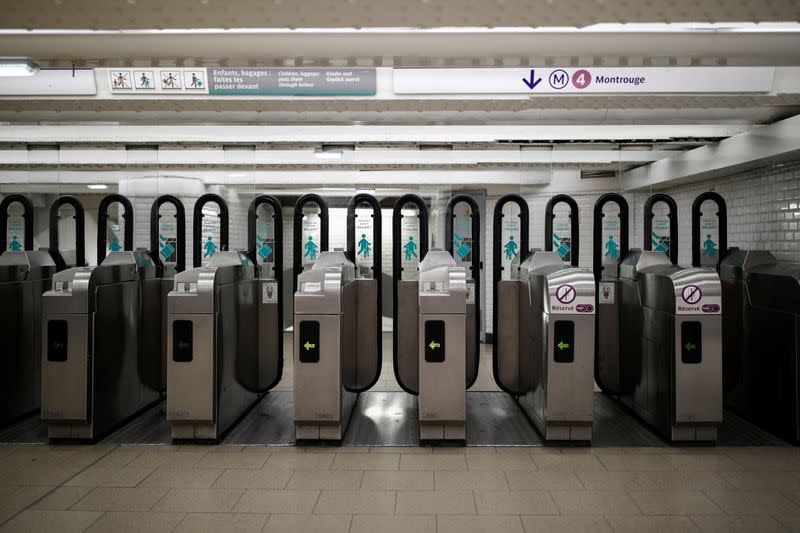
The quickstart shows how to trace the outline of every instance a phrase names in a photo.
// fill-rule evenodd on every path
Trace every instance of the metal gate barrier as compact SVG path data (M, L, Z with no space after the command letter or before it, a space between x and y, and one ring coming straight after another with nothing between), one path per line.
M428 208L424 200L416 194L406 194L397 199L393 209L393 247L392 251L393 265L393 363L395 376L399 385L407 392L414 395L419 394L419 360L418 347L419 331L418 327L419 307L419 264L428 252ZM403 213L412 209L416 209L416 215Z
M597 305L596 310L595 361L595 381L603 392L616 395L632 392L634 380L631 372L635 366L633 362L622 359L621 346L621 291L619 275L619 265L629 250L629 206L624 197L616 193L608 193L601 196L595 204L593 215L593 270L596 286ZM619 210L618 216L607 216L603 209L609 204L615 204Z
M466 389L470 388L477 380L480 360L481 312L481 288L480 275L482 266L480 258L481 245L480 212L477 204L471 196L464 194L459 194L452 197L447 204L445 226L445 239L446 249L459 266L466 266L467 277L466 286ZM456 213L463 205L469 210L465 213ZM463 227L455 228L458 222L462 222ZM462 221L469 218L469 224Z

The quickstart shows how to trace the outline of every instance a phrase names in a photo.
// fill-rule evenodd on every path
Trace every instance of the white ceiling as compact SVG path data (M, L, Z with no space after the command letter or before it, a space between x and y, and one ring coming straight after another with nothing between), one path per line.
M616 22L730 22L800 21L800 4L795 0L682 0L660 1L599 0L589 2L582 0L412 0L405 2L385 0L103 0L10 0L4 3L0 26L7 28L80 28L103 29L134 28L249 28L404 27L451 27L586 26L599 23Z

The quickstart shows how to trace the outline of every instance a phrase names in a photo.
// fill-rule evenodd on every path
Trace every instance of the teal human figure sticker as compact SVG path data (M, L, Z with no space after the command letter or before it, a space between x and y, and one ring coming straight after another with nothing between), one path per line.
M706 239L703 244L703 250L702 254L707 257L715 259L717 256L717 244L712 238L710 233L706 235Z
M112 235L111 237L111 241L109 245L109 248L111 252L117 252L122 250L122 246L120 244L117 236L116 235Z
M619 250L618 245L614 239L614 235L608 235L608 239L605 244L605 251L604 257L609 259L612 261L616 261L619 256Z
M514 235L509 235L508 240L504 245L504 253L506 260L511 261L518 256L518 244L515 240Z
M414 236L408 236L408 240L403 247L403 251L406 261L410 261L412 258L418 258L417 251L416 253L417 248L417 244L414 240Z
M366 239L366 234L362 234L361 238L358 242L358 247L357 254L365 258L369 258L371 250L371 243Z
M313 240L313 236L308 236L306 243L304 245L305 252L304 254L304 258L308 258L311 262L315 261L318 254L318 246Z
M22 251L23 248L16 234L12 235L12 236L8 246L10 250L10 251L17 252Z
M204 247L205 252L203 258L211 258L216 254L217 250L217 245L213 241L212 235L208 235Z

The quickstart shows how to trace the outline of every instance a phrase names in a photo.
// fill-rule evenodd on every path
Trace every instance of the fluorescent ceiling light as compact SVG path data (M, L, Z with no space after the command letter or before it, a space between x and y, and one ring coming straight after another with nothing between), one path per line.
M90 184L86 186L88 187L86 188L93 190L106 190L109 186L105 184Z
M343 155L343 150L340 148L329 148L324 147L320 148L314 148L314 156L319 159L341 159Z
M0 77L13 77L34 76L39 70L39 66L32 62L23 60L0 60Z

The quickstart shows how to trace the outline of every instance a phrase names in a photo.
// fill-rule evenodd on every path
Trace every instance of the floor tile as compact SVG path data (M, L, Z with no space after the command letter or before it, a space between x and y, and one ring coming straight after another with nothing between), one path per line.
M530 454L499 454L495 453L490 455L476 455L468 454L466 457L468 469L473 470L538 470Z
M360 488L366 490L433 490L435 486L434 483L434 471L366 471Z
M174 533L216 533L220 532L241 533L259 533L262 529L269 515L263 514L221 513L188 513L180 523ZM303 530L297 530L293 533L299 533Z
M750 533L754 532L765 533L785 533L787 530L779 521L768 515L746 515L742 516L714 515L706 515L702 516L691 516L693 521L703 533Z
M606 454L599 458L608 471L640 471L663 470L673 470L673 464L667 456L663 455L642 455L620 454Z
M523 526L519 516L497 516L491 517L485 516L467 517L437 516L437 533L477 533L492 532L515 533L524 533Z
M352 470L332 471L322 470L324 471L296 470L292 475L285 488L292 489L321 490L357 490L361 488L362 480L365 472Z
M607 516L606 518L615 533L695 533L699 531L696 525L688 517L680 516Z
M167 491L167 489L161 489L137 487L99 487L94 489L73 505L72 509L78 510L101 511L149 511Z
M47 494L53 488L46 486L30 486L26 487L0 487L0 523L2 523L29 506Z
M638 508L626 493L610 491L550 491L561 513L569 515L588 514L641 514Z
M271 514L262 533L348 533L350 526L351 517L346 515L299 515ZM386 516L381 518L386 521Z
M723 514L722 509L709 499L703 492L697 491L632 491L628 493L631 498L645 515L690 515Z
M256 513L311 514L319 496L319 491L277 490L247 489L234 508L235 512Z
M345 514L349 515L362 514L393 514L395 509L396 492L392 491L379 491L362 490L358 491L322 491L314 510L314 514Z
M185 513L124 512L108 512L103 515L87 529L87 533L98 533L102 532L117 533L163 533L172 532L185 517Z
M349 533L432 533L436 533L436 517L408 516L383 516L359 515L353 517Z
M400 459L400 454L348 453L336 455L331 467L332 470L398 470Z
M135 487L155 471L151 468L121 467L91 467L77 475L65 483L65 486L84 486L95 487L99 486L110 487Z
M207 512L211 513L231 511L244 492L243 490L225 489L169 489L166 495L158 501L152 510L164 512Z
M369 448L369 453L390 453L413 454L428 454L432 453L432 447L428 446L377 446Z
M734 515L741 514L768 514L772 515L783 514L787 515L800 513L800 507L792 502L779 492L772 490L746 491L715 491L706 491L707 495L728 514Z
M590 454L582 455L546 454L532 454L533 461L540 470L582 471L602 470L606 470L605 466L595 456Z
M624 472L616 471L612 472L602 471L584 471L574 473L586 489L600 491L617 491L640 490L656 490L658 487L654 481L647 476L648 472Z
M211 486L213 488L244 489L283 489L287 484L294 471L290 469L266 467L258 470L246 470L236 469L226 470L215 480Z
M732 486L730 488L745 490L751 490L772 489L784 491L800 491L800 478L786 472L766 472L744 471L737 471L733 472L720 472L719 476Z
M718 472L702 471L649 471L642 473L645 478L651 481L655 485L654 490L729 490L733 488L728 482L724 480Z
M92 487L67 487L63 486L58 488L54 491L35 504L32 508L40 510L67 510L92 490Z
M459 470L463 471L467 470L466 458L464 454L421 454L417 455L403 454L400 459L400 470Z
M743 468L728 456L724 454L716 454L706 453L702 454L692 453L682 453L680 454L667 454L663 456L678 470L685 470L694 472L701 471L731 471Z
M510 490L584 490L584 485L575 473L566 471L546 471L506 471L505 473Z
M465 472L455 471L434 471L435 486L435 490L508 490L508 485L505 473L501 471L469 471Z
M397 514L406 515L436 515L440 514L467 515L475 514L476 510L473 491L420 491L410 492L402 491L397 493Z
M325 470L330 469L336 454L330 453L312 453L300 452L298 453L280 453L272 454L267 461L265 466L274 468L289 469Z
M613 532L603 516L585 516L579 515L577 516L523 516L521 517L526 533L611 533Z
M193 488L210 488L213 483L220 477L223 471L219 469L186 469L158 468L141 482L140 486L145 487Z
M548 515L559 514L559 511L549 492L545 491L478 491L474 493L478 514L510 514L525 514L534 515L543 514Z
M205 450L182 451L175 451L163 450L157 451L153 450L144 452L130 462L125 466L137 468L157 468L163 466L169 466L181 468L187 467L191 467L198 463L206 454Z
M209 453L192 465L196 468L231 469L259 469L263 467L270 454L258 454L252 453L248 454L238 453Z
M102 512L82 511L27 510L6 523L0 530L4 533L10 533L15 532L24 533L56 531L60 533L82 532L101 516Z

